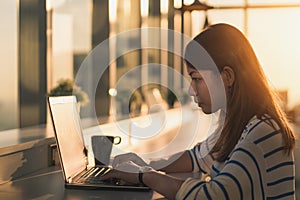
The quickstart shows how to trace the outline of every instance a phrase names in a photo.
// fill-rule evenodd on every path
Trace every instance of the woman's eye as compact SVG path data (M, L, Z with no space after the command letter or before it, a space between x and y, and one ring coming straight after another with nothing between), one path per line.
M193 81L198 81L202 80L202 78L192 78Z

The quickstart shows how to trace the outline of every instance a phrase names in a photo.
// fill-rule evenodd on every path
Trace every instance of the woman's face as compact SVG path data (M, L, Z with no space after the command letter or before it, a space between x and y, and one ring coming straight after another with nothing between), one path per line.
M202 108L203 112L207 114L210 114L217 111L218 110L223 106L226 100L225 93L221 91L225 90L224 89L223 83L220 78L220 74L213 73L211 70L200 70L200 71L192 67L187 67L187 71L191 79L191 81L189 89L189 95L190 95L194 98L194 102L198 104L198 106Z

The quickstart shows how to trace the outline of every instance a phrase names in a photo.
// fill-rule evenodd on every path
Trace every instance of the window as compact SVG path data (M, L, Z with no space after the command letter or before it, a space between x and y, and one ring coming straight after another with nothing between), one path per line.
M18 127L19 123L19 116L18 93L18 29L18 8L17 1L6 0L2 0L0 3L1 10L0 14L1 26L1 34L0 41L1 45L0 50L1 69L0 78L1 81L0 88L1 93L0 98L0 131L3 130L10 129Z
M89 0L85 1L78 0L58 1L47 0L47 78L39 77L39 84L45 84L48 92L60 78L74 78L82 62L97 43L95 35L102 35L104 39L122 32L136 28L150 27L160 27L182 32L191 37L197 34L208 23L227 22L236 26L246 33L252 43L258 55L264 70L275 90L284 91L287 110L292 109L300 103L299 78L299 62L300 30L297 25L300 17L300 0L285 1L281 0L267 0L263 2L256 0L249 0L247 6L243 0L222 1L216 0L209 0L204 2L216 8L205 11L187 11L181 16L181 0L168 1L162 0L158 1L142 0L113 0L105 2L111 11L99 12L96 16L94 10L96 1ZM2 61L0 78L1 82L0 110L2 114L0 118L0 130L3 130L22 127L22 113L30 113L32 104L22 105L21 97L26 96L27 101L31 101L30 95L31 87L36 86L36 82L30 84L31 74L25 74L21 72L23 65L20 61L20 42L25 42L20 36L19 8L22 1L3 0L0 4L2 11L0 15L2 22L1 52L0 56ZM179 73L185 73L182 62L178 56L170 55L170 53L155 49L138 49L118 58L110 66L108 86L103 95L108 96L108 88L114 88L120 78L131 79L123 75L136 67L152 62L169 66ZM175 88L182 88L186 86L171 73L154 67L146 67L136 71L133 76L141 82L146 77L171 85L176 85ZM110 55L117 54L120 46L130 46L132 41L142 37L141 46L147 37L141 33L129 36L126 42L119 40L110 46ZM174 45L170 48L180 49L184 46L173 36L168 34L168 40L164 41L159 35L151 35L160 45ZM102 26L108 30L100 30L108 33L97 33L96 17L104 14L108 18L107 23ZM44 51L46 47L41 44L40 51ZM39 58L39 51L35 49L35 53ZM33 105L42 103L40 101L36 101ZM193 0L183 2L191 4ZM111 107L109 101L106 107ZM110 114L107 112L98 116ZM38 73L35 67L34 73ZM143 90L139 86L137 90ZM40 109L35 109L36 113ZM36 115L35 119L40 117Z

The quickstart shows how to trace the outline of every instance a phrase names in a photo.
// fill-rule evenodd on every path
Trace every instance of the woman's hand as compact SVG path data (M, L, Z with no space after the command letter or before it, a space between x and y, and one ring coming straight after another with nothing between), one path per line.
M133 184L138 184L139 182L139 172L140 166L131 161L127 161L116 165L111 171L101 177L101 180L106 180L114 178L120 179Z
M131 161L137 165L142 166L147 166L148 164L141 158L136 154L134 153L127 153L125 154L119 155L115 157L112 164L113 168L116 168L117 166L118 165L125 162Z
M164 196L168 199L175 199L175 197L184 180L179 179L159 172L154 170L149 171L143 174L143 181L148 187ZM138 165L131 161L127 161L119 164L113 169L106 174L105 173L102 177L101 175L101 180L106 180L115 178L118 179L122 180L128 183L136 184L140 184L139 177L139 171L141 166Z

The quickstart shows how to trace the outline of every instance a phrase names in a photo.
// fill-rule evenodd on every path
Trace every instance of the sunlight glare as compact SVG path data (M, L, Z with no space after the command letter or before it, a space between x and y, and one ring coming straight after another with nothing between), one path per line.
M300 48L299 50L300 42L300 27L297 25L300 17L300 8L286 8L286 9L254 10L250 10L249 15L249 32L248 36L253 43L254 48L256 51L266 75L270 81L271 85L278 90L284 89L288 90L289 99L288 100L289 108L300 103L300 96L299 91L300 81L299 79L300 69L299 65L300 61ZM261 34L257 34L257 30L260 30Z
M196 1L194 0L184 0L184 5L188 5L187 6L192 4Z
M174 8L178 9L182 7L182 0L174 0Z
M141 5L141 16L143 17L147 17L149 13L149 0L142 0L140 1Z
M168 9L169 3L168 5L168 0L161 0L160 3L160 8L161 14L167 14L168 13Z
M110 0L109 3L109 20L111 23L116 22L117 12L117 0Z

